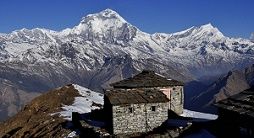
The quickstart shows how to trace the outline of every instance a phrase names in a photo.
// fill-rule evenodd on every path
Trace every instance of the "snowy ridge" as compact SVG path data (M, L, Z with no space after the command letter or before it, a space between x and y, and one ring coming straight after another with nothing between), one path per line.
M143 70L141 65L148 59L152 59L157 62L174 68L177 70L184 71L185 74L193 75L197 78L209 74L218 74L225 73L234 68L241 68L254 62L254 43L247 39L235 38L229 38L223 35L219 30L210 23L197 27L192 27L186 30L180 32L169 34L162 33L150 34L141 31L136 27L124 20L117 12L107 9L98 13L88 15L83 17L79 24L72 28L68 28L58 32L46 29L35 28L30 30L26 29L17 30L9 34L0 34L0 61L7 63L25 63L27 66L45 63L54 66L62 65L70 69L76 68L79 70L84 70L88 71L95 70L103 66L105 57L109 57L130 55L133 60L134 65L137 70ZM199 73L194 72L199 68Z
M71 105L65 105L62 107L63 111L59 112L60 116L66 118L64 119L71 120L72 118L72 112L77 112L81 114L87 113L92 111L91 110L99 109L101 107L96 106L96 104L98 104L103 105L103 95L99 93L93 91L84 87L82 87L78 85L75 84L73 85L76 90L78 90L78 91L81 96L77 97L75 97L75 100L73 104ZM93 104L94 102L95 104Z
M203 25L199 27L196 27L194 26L186 30L179 32L173 33L172 36L183 36L187 34L192 34L193 36L197 35L195 36L207 36L205 35L215 36L217 40L218 39L221 39L225 36L218 30L219 29L215 27L210 23Z
M199 119L214 120L218 118L218 115L211 114L198 112L189 110L188 109L184 109L183 114L181 114L181 116L186 117L196 118Z

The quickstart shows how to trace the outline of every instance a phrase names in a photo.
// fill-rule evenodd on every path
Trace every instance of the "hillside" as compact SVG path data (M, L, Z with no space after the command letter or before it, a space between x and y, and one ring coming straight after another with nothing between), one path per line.
M22 107L34 98L39 95L40 95L40 93L32 92L28 92L23 90L18 86L9 81L4 79L5 80L0 79L0 118L0 122L7 118L8 116L12 116L16 114Z
M81 101L83 102L83 108L75 105L77 99L85 99L84 93L94 93L87 89L83 88L84 92L77 88L82 88L82 87L74 85L68 85L63 87L52 90L34 99L28 104L17 114L0 125L0 137L14 137L12 138L21 137L66 137L72 131L68 127L68 120L64 119L71 114L64 114L65 111L69 109L66 108L73 105L76 106L77 112L81 112L81 110L85 108L85 112L89 112L92 108L93 110L92 101L90 105L89 101L93 100L92 96L88 96L89 100L85 100ZM79 93L83 92L83 96ZM73 108L72 111L76 111Z
M92 91L86 88L82 87L78 85L71 84L50 91L43 94L39 96L34 99L29 103L19 112L15 115L6 121L0 124L0 137L6 138L29 137L41 137L45 138L52 137L60 138L65 137L86 137L97 136L109 135L105 129L99 127L99 124L104 122L94 120L89 117L82 120L81 128L74 125L74 122L72 122L72 112L76 112L80 113L84 117L88 115L92 110L98 109L102 109L103 101L103 95L97 92ZM159 135L164 136L170 136L175 137L183 131L177 131L171 127L177 127L182 126L186 127L188 122L192 122L193 121L197 123L201 120L204 121L215 120L219 116L210 114L202 113L184 109L184 112L178 120L174 118L176 116L170 116L166 126L162 125L159 129L166 130L166 133L154 130L156 131L149 133L145 133L144 136L155 137ZM104 110L98 110L89 115L106 116L100 112ZM213 136L210 132L206 132L204 136ZM201 132L192 132L189 134L198 134Z
M205 88L201 92L196 95L192 97L192 99L186 103L187 107L191 109L194 109L200 111L212 112L214 114L215 110L214 106L211 106L212 104L236 94L237 94L249 88L254 85L254 65L252 65L242 70L237 70L231 71L226 75Z

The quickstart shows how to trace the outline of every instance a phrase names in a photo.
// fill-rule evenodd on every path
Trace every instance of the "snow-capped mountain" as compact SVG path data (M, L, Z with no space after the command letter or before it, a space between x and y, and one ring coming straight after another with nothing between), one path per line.
M209 75L214 74L219 75L233 66L236 67L234 64L240 63L240 65L246 66L246 64L253 63L253 56L251 56L254 51L253 43L247 40L241 39L229 38L224 36L217 28L212 26L211 24L207 24L200 27L193 27L184 31L176 33L170 35L164 34L157 34L153 35L158 41L156 41L160 44L166 45L166 48L171 56L172 54L173 61L180 63L183 63L183 66L188 68L196 76L201 77L205 75L211 76ZM250 61L245 61L246 57Z
M218 29L210 24L207 24L200 27L192 27L184 31L170 34L157 33L153 34L144 33L126 21L118 14L110 9L107 9L99 13L90 14L82 18L81 22L75 27L66 29L59 32L38 28L30 30L26 29L17 30L9 34L3 34L0 36L1 52L1 62L15 63L18 62L26 63L28 65L37 65L41 63L48 63L51 65L61 64L71 68L76 67L87 71L96 69L100 67L105 63L104 58L106 57L130 55L132 59L138 62L144 59L154 59L159 62L183 70L187 69L191 72L187 72L197 77L201 77L207 73L209 74L212 69L214 73L222 73L226 69L242 66L253 62L254 45L251 41L243 39L237 39L225 37ZM204 70L204 73L195 73L197 68ZM140 69L136 62L135 68Z
M209 80L227 72L232 69L243 68L254 63L254 43L246 39L226 37L215 27L210 24L203 25L199 27L192 27L184 31L170 34L160 33L150 34L143 32L123 19L119 14L112 10L107 9L98 13L88 15L82 18L80 23L72 28L68 28L61 31L55 31L41 28L16 30L8 34L0 34L0 78L9 81L24 91L31 92L41 92L64 85L68 83L75 83L98 91L102 90L102 87L107 87L109 83L117 81L123 78L129 77L143 69L151 69L167 77L187 82L194 80Z

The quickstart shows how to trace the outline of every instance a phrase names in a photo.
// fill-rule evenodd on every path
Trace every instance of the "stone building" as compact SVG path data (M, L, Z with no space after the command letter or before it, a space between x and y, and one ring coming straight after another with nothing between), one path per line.
M231 137L229 136L236 137L254 137L254 85L253 87L238 94L232 96L227 99L220 101L214 105L218 107L218 110L219 116L218 120L223 126L223 134L225 134L226 135L222 137Z
M112 133L117 135L120 134L129 134L142 132L146 132L150 131L159 126L168 119L168 104L169 100L160 90L156 89L149 89L144 88L140 89L114 89L106 91L104 97L104 108L107 113L106 117L108 117L108 122L107 123Z
M169 100L168 109L173 111L178 114L178 115L183 113L184 97L183 83L182 82L171 79L166 78L163 76L158 74L153 71L149 71L145 70L135 76L126 79L112 84L110 85L115 89L138 89L142 88L151 89L156 89L160 90L166 95Z
M181 114L183 111L183 102L184 98L183 89L183 83L172 79L168 79L161 75L157 74L153 71L142 71L142 72L130 78L112 84L110 85L114 88L110 90L106 90L104 97L104 108L106 112L108 121L107 123L113 134L124 134L140 132L146 132L150 131L159 126L168 119L168 109L173 111L178 114Z

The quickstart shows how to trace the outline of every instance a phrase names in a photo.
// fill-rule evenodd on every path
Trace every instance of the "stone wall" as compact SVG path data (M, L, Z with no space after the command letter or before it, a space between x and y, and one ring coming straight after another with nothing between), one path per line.
M140 104L133 104L122 106L114 106L112 107L113 111L113 133L116 134L124 134L140 132L146 132L150 131L154 128L155 128L159 126L165 121L168 119L168 113L167 111L168 107L168 103L142 103ZM155 111L152 111L152 106L155 106ZM133 112L129 112L131 107Z
M184 97L184 91L183 86L169 86L167 87L160 87L144 88L145 89L158 89L162 91L167 97L170 100L168 105L168 109L173 111L177 114L179 115L183 113ZM141 88L135 88L138 89L143 89Z
M171 93L170 106L170 110L171 110L178 114L179 115L183 113L184 96L183 87L183 86L176 86L172 87Z
M159 88L167 97L170 101L168 107L168 109L173 111L179 115L183 113L183 109L184 97L183 86L173 86L171 87L161 87Z
M147 115L148 131L150 131L159 126L168 119L168 103L149 103L146 105L147 111ZM155 111L152 111L152 106L155 106Z

